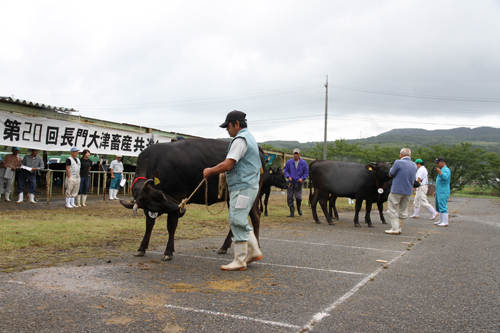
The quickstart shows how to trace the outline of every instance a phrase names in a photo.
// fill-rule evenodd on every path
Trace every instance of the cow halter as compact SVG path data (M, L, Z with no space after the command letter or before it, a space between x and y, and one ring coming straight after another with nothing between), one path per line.
M130 188L130 192L132 192L132 189L136 182L141 179L147 180L147 178L145 177L138 177L136 178L135 178Z
M379 186L378 181L376 174L376 172L378 171L374 170L375 174L375 178L378 189L377 191L380 195L381 194L384 192L383 187L383 186L381 187ZM371 168L370 169L371 171Z

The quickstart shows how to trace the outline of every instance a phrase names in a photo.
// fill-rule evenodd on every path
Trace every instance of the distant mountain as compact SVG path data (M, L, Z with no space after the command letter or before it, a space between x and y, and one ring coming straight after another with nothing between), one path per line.
M381 147L401 147L406 146L410 147L427 146L438 144L443 144L448 145L459 144L462 142L471 142L474 148L482 148L488 151L500 153L500 128L486 127L471 128L461 127L447 130L428 130L416 128L411 128L395 129L369 138L361 139L345 140L349 143L357 143L363 148L369 148L377 145ZM282 148L289 149L298 148L304 151L315 146L319 142L311 142L301 143L297 141L266 141L262 143L269 144L277 148Z

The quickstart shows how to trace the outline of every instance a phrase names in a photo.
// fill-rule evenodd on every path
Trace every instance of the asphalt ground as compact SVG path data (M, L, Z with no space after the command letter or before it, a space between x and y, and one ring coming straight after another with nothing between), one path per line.
M55 267L0 274L0 332L364 332L500 332L500 236L500 200L452 197L450 201L450 227L436 228L428 212L421 212L421 219L406 219L402 235L386 235L377 213L371 214L375 228L353 227L352 212L341 213L335 226L314 223L309 211L301 218L294 218L294 222L275 229L266 228L263 216L261 234L262 260L251 264L245 272L227 272L218 267L232 261L232 249L225 255L216 254L224 236L191 241L178 241L173 261L161 262L163 248L154 249L141 258L133 257L132 252L110 259L77 261Z

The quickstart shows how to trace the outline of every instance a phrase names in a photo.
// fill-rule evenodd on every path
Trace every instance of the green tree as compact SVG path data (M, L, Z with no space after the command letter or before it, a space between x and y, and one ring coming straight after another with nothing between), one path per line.
M363 150L361 149L360 145L356 143L350 144L344 139L339 140L335 140L333 144L328 142L327 147L327 160L339 161L358 162L362 159L363 154ZM305 153L309 156L321 159L323 158L323 143L317 143L315 147L309 150Z

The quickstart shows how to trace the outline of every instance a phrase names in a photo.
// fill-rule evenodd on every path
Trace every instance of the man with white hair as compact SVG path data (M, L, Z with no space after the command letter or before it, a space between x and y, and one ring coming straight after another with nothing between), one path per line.
M417 169L416 165L411 160L411 151L407 147L400 150L400 160L395 161L388 175L394 179L391 188L391 192L388 198L388 213L392 228L384 233L396 235L401 234L404 221L408 215L408 207L412 193Z

